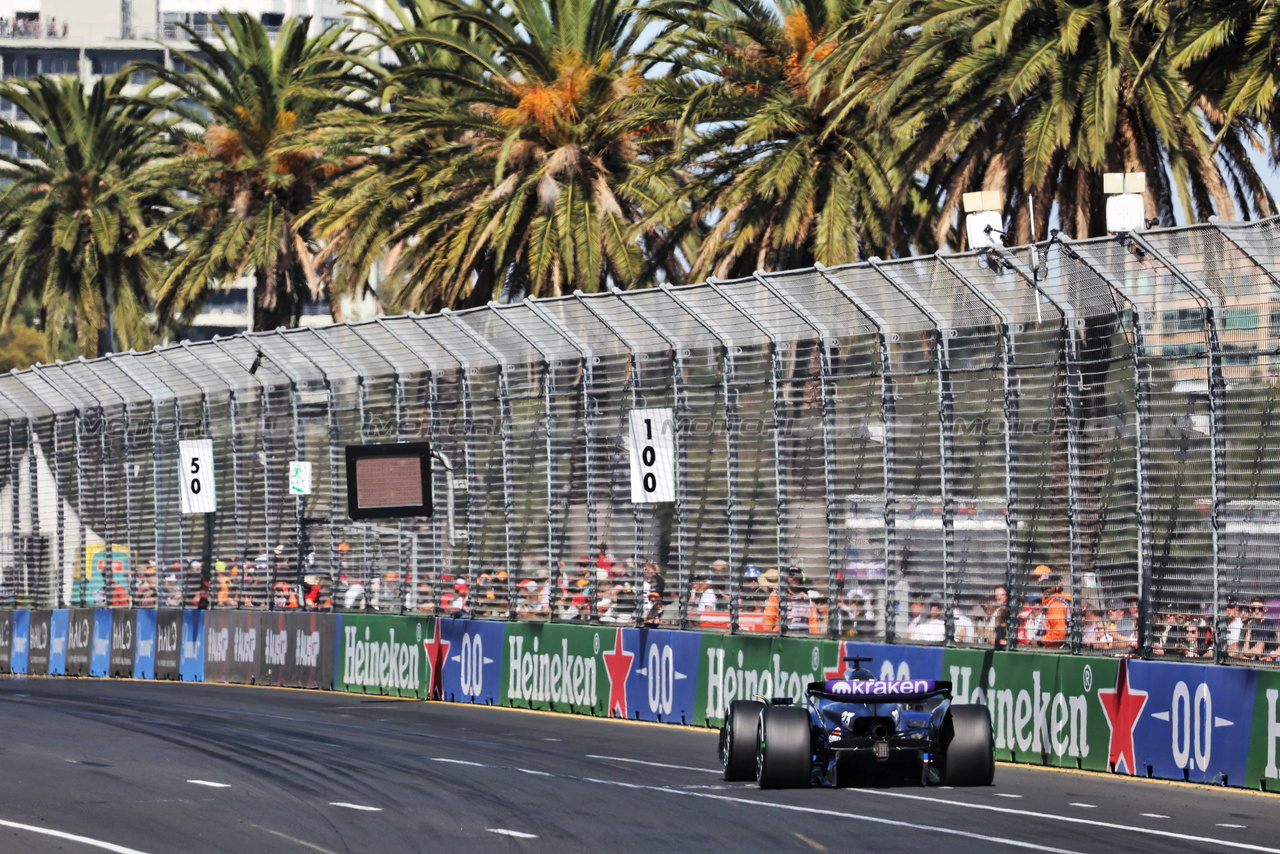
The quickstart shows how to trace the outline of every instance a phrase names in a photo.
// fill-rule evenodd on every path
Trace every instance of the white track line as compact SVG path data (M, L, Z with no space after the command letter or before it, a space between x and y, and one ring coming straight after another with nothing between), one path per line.
M231 787L230 784L194 779L187 780L188 783L198 785L215 788L227 788Z
M478 767L492 767L483 763L482 763L446 758L432 758L431 761L460 765Z
M717 774L722 773L721 769L711 769L700 767L677 765L619 757L587 754L586 758L628 763L679 770L686 770Z
M107 842L52 829L44 828L0 819L0 826L26 831L75 842L120 854L145 854L145 852Z
M871 789L849 789L845 791L868 795L916 800L962 808L988 811L1117 830L1193 842L1207 843L1235 849L1262 852L1266 854L1280 854L1280 849L1155 829L1102 821L982 804L961 802L940 798Z
M330 802L330 806L355 810L360 811L382 811L382 808L375 807L344 802Z
M707 798L721 801L809 814L851 819L858 821L973 839L981 841L1053 854L1078 854L1068 849L1061 849L1034 842L993 836L949 828L888 819L862 814L786 804L715 794L589 778L579 778L586 782L660 792L687 797Z
M535 839L539 837L534 834L513 830L498 828L490 828L486 831L493 833L506 836L523 839Z

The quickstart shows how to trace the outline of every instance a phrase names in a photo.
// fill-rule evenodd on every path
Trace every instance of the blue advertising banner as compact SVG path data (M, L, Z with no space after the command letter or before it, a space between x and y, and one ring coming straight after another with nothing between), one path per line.
M502 656L506 624L501 622L448 619L437 619L431 633L424 637L423 644L427 662L429 685L428 697L458 702L497 705L500 701L502 669Z
M871 661L863 663L863 667L870 669L877 678L887 680L920 679L949 679L943 672L943 648L851 641L841 642L841 657L869 657ZM847 663L844 667L851 668L853 663Z
M67 609L57 609L52 612L50 620L50 646L48 670L50 676L65 676L68 633L71 612Z
M1124 722L1131 725L1135 759L1140 777L1149 769L1155 777L1221 784L1244 781L1248 764L1257 671L1241 668L1133 660L1129 663L1127 692L1133 712Z
M185 681L203 681L205 658L204 645L206 612L201 610L188 610L183 613L181 657L179 668L181 679Z
M135 652L133 678L155 679L155 662L157 619L157 611L153 609L139 609L136 616L135 637Z
M103 608L95 609L94 616L93 638L89 672L89 676L108 676L110 668L110 657L112 642L112 632L113 622L111 609Z
M622 634L624 652L636 654L626 684L629 717L652 721L692 723L695 710L701 648L701 635L690 632L638 629L625 629Z
M13 612L13 627L10 666L10 673L26 675L28 668L29 629L30 619L30 611L25 609L18 609Z

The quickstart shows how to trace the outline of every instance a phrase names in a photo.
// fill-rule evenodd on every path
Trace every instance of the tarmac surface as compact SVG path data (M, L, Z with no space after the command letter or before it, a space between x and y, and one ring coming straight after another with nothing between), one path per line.
M719 775L715 731L512 710L311 691L137 681L0 677L0 852L272 852L567 851L980 851L1247 851L1280 852L1280 795L999 764L994 786L969 790L899 785L865 789L761 791L752 784L726 784Z

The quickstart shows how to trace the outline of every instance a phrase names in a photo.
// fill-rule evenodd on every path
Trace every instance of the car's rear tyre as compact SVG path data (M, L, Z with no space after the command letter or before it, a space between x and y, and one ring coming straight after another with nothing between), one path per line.
M944 785L955 786L986 786L992 784L994 777L994 746L990 713L986 705L952 705L944 717L941 734L941 748L943 764L941 778Z
M811 781L812 755L810 717L807 708L792 706L765 706L760 713L757 754L757 777L760 788L791 788L808 786Z
M719 752L726 781L756 780L756 759L757 737L760 713L764 706L758 701L739 700L731 703L720 731Z

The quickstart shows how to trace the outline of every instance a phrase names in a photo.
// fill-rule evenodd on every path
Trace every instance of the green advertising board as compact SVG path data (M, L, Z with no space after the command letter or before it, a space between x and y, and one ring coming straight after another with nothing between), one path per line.
M610 683L603 655L613 649L617 629L557 624L508 624L505 637L501 704L524 708L605 715L609 704Z
M952 680L954 703L977 703L989 706L995 733L995 755L1001 760L1108 771L1108 749L1110 729L1097 692L1115 684L1118 664L1114 659L1070 657L1055 655L948 649L944 652L942 678Z
M843 671L840 655L841 645L834 641L807 638L705 635L702 639L702 654L699 662L697 704L694 724L719 728L729 704L738 699L789 697L798 702L803 699L805 689L810 682L839 677Z
M335 690L381 695L425 698L428 688L423 638L430 636L433 626L429 617L409 617L357 614L344 614L341 618L341 634L335 680Z
M1271 792L1280 791L1280 672L1258 671L1250 741L1250 750L1245 785Z

